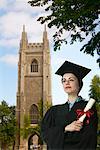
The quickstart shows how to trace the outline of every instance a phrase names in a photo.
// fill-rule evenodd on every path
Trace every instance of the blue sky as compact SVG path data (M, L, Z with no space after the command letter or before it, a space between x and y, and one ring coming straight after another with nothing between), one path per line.
M29 0L0 0L0 101L4 100L8 102L7 103L11 105L15 105L16 103L17 81L17 70L18 56L19 46L23 24L25 24L26 31L28 35L28 41L31 42L42 42L42 38L43 34L44 26L37 22L37 18L42 14L45 15L45 13L42 8L34 8L30 6L27 2ZM52 71L51 69L52 77L52 93L53 105L66 102L67 96L64 92L60 81L61 79L59 76L55 75L56 70L57 70L62 63L66 60L68 60L92 69L92 70L83 80L84 84L83 88L80 94L85 98L88 99L88 96L89 86L94 75L99 75L99 68L97 63L96 62L97 56L93 57L89 55L87 55L82 52L80 52L80 49L83 43L78 42L73 45L67 44L69 45L62 45L61 50L59 51L54 52L53 49L53 41L52 37L55 30L55 28L49 29L47 27L48 36L50 44L51 60L51 65ZM69 33L66 33L67 37L69 37Z

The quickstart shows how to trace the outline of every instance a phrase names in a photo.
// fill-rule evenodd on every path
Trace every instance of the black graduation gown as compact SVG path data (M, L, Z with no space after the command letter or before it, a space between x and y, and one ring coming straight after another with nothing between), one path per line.
M46 143L48 148L48 150L94 150L96 149L97 141L97 113L94 105L93 107L92 108L92 109L94 113L90 118L89 120L89 124L88 125L85 118L84 123L82 128L80 131L68 132L65 133L64 130L65 126L69 124L75 120L77 120L77 115L76 110L78 109L82 109L83 111L87 103L87 102L82 99L81 101L77 102L75 102L70 112L68 108L68 103L67 103L60 105L52 106L47 112L44 117L42 121L41 128L41 135L43 139Z

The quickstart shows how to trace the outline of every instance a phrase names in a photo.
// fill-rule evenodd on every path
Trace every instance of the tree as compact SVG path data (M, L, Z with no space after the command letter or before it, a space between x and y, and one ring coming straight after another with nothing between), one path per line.
M43 118L43 100L41 99L38 103L39 116L39 121L41 124L41 122Z
M97 75L95 75L92 80L91 83L90 87L89 96L93 98L97 101L96 105L98 117L98 141L97 142L99 146L100 142L100 77Z
M29 135L34 135L34 134L38 135L39 139L39 144L41 144L42 146L43 142L42 139L40 135L41 128L40 130L41 126L41 122L43 118L44 113L43 112L43 107L44 107L48 110L51 106L52 105L48 103L48 100L45 104L45 107L43 104L43 100L41 100L43 99L39 100L38 105L39 116L38 117L38 124L34 126L31 125L30 116L28 114L24 115L24 124L22 129L21 127L21 134L24 140L25 138L26 140Z
M0 141L1 149L5 150L9 148L8 147L14 144L15 138L16 127L15 114L15 107L13 106L9 107L8 104L4 101L2 101L0 105Z
M22 129L21 127L21 134L23 137L23 139L27 139L27 138L30 134L37 133L35 134L40 135L40 126L37 124L35 127L31 126L30 117L28 115L24 115L24 125Z
M49 28L53 27L51 26L55 26L58 28L53 36L54 38L54 50L60 49L61 44L64 42L67 44L68 40L66 37L64 39L62 36L64 32L69 31L71 31L69 33L71 40L70 39L70 44L72 44L78 40L81 42L87 38L88 39L89 39L87 43L82 47L80 51L82 51L87 54L94 56L95 52L95 50L100 57L100 34L99 30L100 22L100 0L57 0L31 0L28 2L32 7L41 6L45 6L45 11L50 13L48 14L50 15L38 17L38 22L39 20L42 24L46 22L47 22ZM97 60L100 66L100 59Z
M100 77L97 75L95 75L92 80L90 87L89 96L94 98L94 100L95 98L97 102L100 102Z
M38 104L39 116L39 122L41 123L42 120L44 115L45 115L46 112L44 111L46 111L53 105L47 101L43 104L43 100L41 99ZM44 110L44 108L45 108L45 109Z

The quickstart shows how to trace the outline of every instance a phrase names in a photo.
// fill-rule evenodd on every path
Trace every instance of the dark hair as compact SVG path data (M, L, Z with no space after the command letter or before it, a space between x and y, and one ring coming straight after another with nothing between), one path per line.
M80 92L83 86L83 82L81 78L79 77L81 76L76 75L78 74L72 73L77 77L79 85L79 89L78 94Z
M77 78L79 83L79 90L78 94L80 92L83 86L83 82L82 79Z

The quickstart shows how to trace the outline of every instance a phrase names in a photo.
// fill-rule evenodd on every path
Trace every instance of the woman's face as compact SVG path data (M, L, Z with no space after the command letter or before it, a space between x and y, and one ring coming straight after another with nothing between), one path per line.
M69 94L78 94L79 88L79 83L77 77L72 73L65 73L62 78L62 82L63 86L65 92Z

